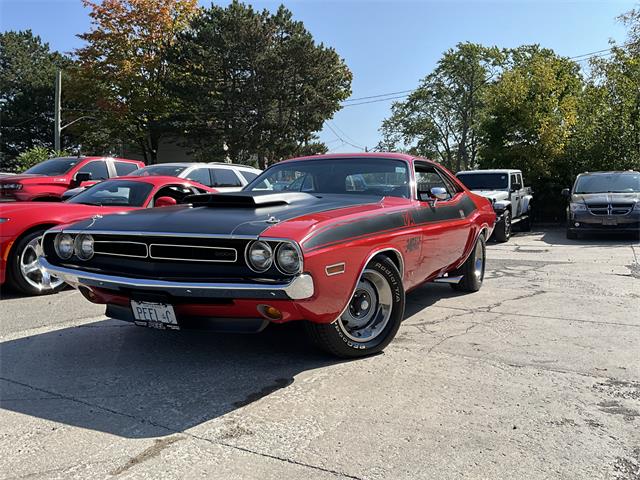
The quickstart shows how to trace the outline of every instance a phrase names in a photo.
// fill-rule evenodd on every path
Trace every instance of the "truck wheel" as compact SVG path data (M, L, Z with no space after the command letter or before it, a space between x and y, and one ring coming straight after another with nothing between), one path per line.
M8 272L7 280L10 286L22 293L30 295L42 295L55 293L63 289L65 285L61 279L51 276L47 271L40 267L37 256L37 247L45 230L39 230L27 234L18 239L14 245L8 259Z
M478 291L481 287L483 282L485 270L486 248L486 242L484 234L480 234L477 240L473 251L462 266L449 274L451 276L455 276L462 275L462 280L457 284L451 284L452 288L459 291L472 292Z
M507 242L511 235L512 224L511 223L511 212L506 209L501 220L495 227L493 234L497 242Z
M395 336L403 319L405 304L405 294L400 273L394 264L387 258L380 256L373 259L365 268L347 308L340 317L330 324L319 324L305 321L305 328L309 337L318 347L335 356L345 358L361 357L381 352Z

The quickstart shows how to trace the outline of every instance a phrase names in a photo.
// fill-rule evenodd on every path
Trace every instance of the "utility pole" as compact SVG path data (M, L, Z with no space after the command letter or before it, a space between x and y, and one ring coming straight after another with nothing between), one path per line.
M60 140L61 130L61 84L61 70L56 71L55 90L55 98L54 113L55 117L54 136L54 148L56 152L61 150L61 144Z

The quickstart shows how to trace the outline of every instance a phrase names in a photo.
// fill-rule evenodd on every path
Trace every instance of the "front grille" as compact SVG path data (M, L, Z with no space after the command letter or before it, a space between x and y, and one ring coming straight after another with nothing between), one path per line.
M147 258L148 254L148 248L146 244L141 242L106 240L99 240L94 242L94 251L96 255L104 255L125 257L138 258Z
M237 249L233 248L192 245L160 244L151 244L149 247L149 257L158 260L173 260L197 262L214 262L233 263L237 261L238 257Z
M595 215L625 215L631 212L633 208L634 204L632 203L614 203L610 204L589 204L588 208L590 212Z

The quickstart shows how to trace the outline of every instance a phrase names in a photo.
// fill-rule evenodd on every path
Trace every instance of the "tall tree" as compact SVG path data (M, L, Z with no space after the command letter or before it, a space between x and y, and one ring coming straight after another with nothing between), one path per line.
M12 170L17 156L22 152L37 147L52 148L54 136L54 85L56 71L69 65L70 60L59 53L51 51L48 44L41 41L40 37L34 36L30 30L16 32L11 30L0 34L0 159L2 163L0 170Z
M294 20L290 11L282 6L273 14L266 10L259 11L234 0L228 7L211 6L192 22L191 28L182 33L174 51L173 62L176 66L173 88L181 100L181 114L175 117L186 137L199 154L208 158L222 158L228 156L236 161L246 161L253 156L257 156L260 166L300 152L321 149L314 134L340 107L340 102L350 95L351 74L344 62L333 49L317 43L301 22Z
M165 85L170 66L167 60L167 53L175 42L179 32L186 28L197 11L197 0L103 0L99 3L88 0L83 0L84 5L90 8L92 27L89 32L79 35L87 44L76 51L79 65L74 91L78 93L76 100L80 105L85 105L97 122L89 129L95 131L97 127L102 133L137 145L148 163L156 163L159 141L170 133L167 119L176 107L174 99L166 90Z
M486 167L521 168L530 180L549 178L555 170L555 164L562 159L577 119L577 111L582 82L578 65L569 59L558 56L551 50L532 45L520 47L511 51L505 68L498 79L490 88L485 119L483 123L483 143L481 166Z
M627 40L627 48L630 53L636 55L640 55L640 9L633 9L619 16L618 19L624 23L627 28L628 39Z
M488 48L474 43L460 43L453 49L448 50L438 62L434 71L423 79L417 89L410 94L406 101L394 103L391 116L383 122L381 129L383 139L377 147L381 150L407 150L417 154L432 157L454 170L462 170L476 165L479 146L479 127L481 122L486 95L487 86L498 73L504 55L496 48Z

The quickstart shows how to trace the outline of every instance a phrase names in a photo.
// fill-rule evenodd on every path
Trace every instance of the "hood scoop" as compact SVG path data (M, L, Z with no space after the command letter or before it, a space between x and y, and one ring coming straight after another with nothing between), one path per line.
M266 192L234 192L232 193L226 193L206 194L192 195L185 198L184 203L190 203L195 207L205 206L210 207L245 208L250 209L264 207L284 205L290 205L294 203L307 202L317 200L316 196L301 192L282 192L278 193Z

